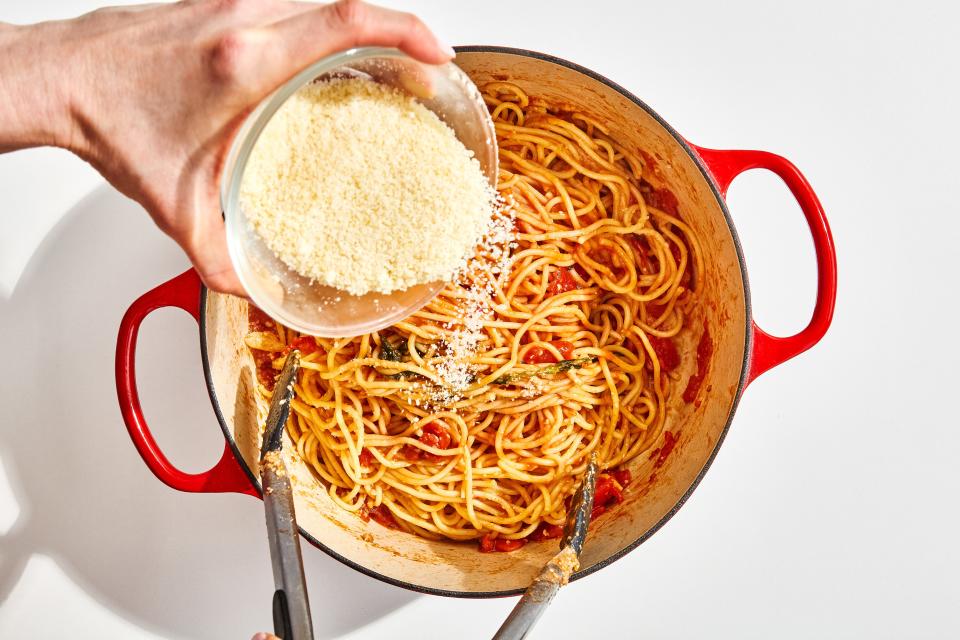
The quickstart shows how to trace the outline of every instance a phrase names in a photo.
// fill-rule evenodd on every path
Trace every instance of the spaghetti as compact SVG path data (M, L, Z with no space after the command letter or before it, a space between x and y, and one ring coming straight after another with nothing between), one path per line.
M696 302L694 277L703 273L697 239L679 216L676 197L644 180L650 161L618 144L590 115L557 109L508 82L496 82L482 88L496 126L500 155L499 193L512 210L507 245L497 252L483 247L469 269L420 312L384 331L344 340L300 336L252 310L248 344L257 361L264 395L290 347L300 349L303 357L289 429L292 442L337 504L364 517L432 539L480 540L481 551L512 550L530 539L559 537L568 501L594 450L605 473L598 479L595 516L620 500L630 475L620 466L652 448L664 431L666 399L679 385L674 372L681 360L674 341Z

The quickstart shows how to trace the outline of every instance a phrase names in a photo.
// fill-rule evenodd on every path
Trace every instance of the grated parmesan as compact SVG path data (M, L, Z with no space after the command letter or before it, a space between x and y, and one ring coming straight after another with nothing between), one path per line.
M410 385L411 390L410 401L421 407L455 409L452 405L464 398L463 393L474 381L479 367L475 362L481 342L485 336L484 323L495 316L495 292L502 289L509 274L512 252L517 246L514 229L515 211L512 203L497 198L495 212L489 222L474 255L458 273L455 282L459 294L456 304L456 320L440 325L445 331L437 356L431 363L440 385L429 382L415 382Z
M369 80L352 78L316 82L304 87L283 104L264 129L250 156L239 194L247 219L269 248L289 267L312 281L360 295L370 292L388 293L424 283L447 280L464 267L491 219L495 195L474 156L436 115L409 95Z

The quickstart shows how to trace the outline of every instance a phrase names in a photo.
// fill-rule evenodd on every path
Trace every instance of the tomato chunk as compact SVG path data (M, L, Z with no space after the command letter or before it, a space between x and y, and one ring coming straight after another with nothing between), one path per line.
M630 471L626 469L621 469L611 472L611 475L614 479L622 488L626 488L632 481L632 477Z
M306 356L319 350L319 347L312 336L302 336L292 340L291 347L300 351L303 356Z
M508 539L498 538L495 542L495 550L501 552L510 552L518 549L524 546L526 543L526 539Z
M273 367L274 354L269 352L255 349L250 350L256 364L258 381L271 391L275 385L278 373Z
M597 262L609 269L616 279L622 278L625 269L622 265L617 253L613 248L606 246L602 246L591 251L590 256Z
M359 460L361 467L370 467L373 462L375 458L368 448L363 448L359 455Z
M428 446L439 449L446 449L450 448L452 438L447 429L435 423L429 423L422 428L423 433L419 438L420 442ZM434 461L439 461L444 457L419 450L421 458Z
M479 551L482 553L490 553L495 551L495 540L490 534L486 534L479 539Z
M567 268L559 268L552 271L549 276L546 292L548 296L552 296L576 289L580 287Z
M500 538L494 538L492 534L487 534L479 539L479 550L484 553L497 552L510 552L520 548L526 544L526 539L513 540Z
M422 428L422 433L417 439L425 445L438 449L449 449L452 441L452 437L448 430L442 426L436 423L429 423ZM443 456L436 455L422 450L412 445L405 445L401 450L401 455L408 461L424 460L437 461L442 460Z
M574 346L571 342L560 340L556 340L551 343L560 353L560 354L564 360L571 359L574 348Z
M563 527L560 525L556 525L542 522L530 537L528 538L533 541L542 541L550 539L557 539L562 537L563 533Z
M448 449L452 439L450 434L447 429L436 423L429 423L422 428L423 434L420 438L420 441L433 447L441 449Z
M591 515L591 519L598 517L607 511L607 509L623 501L622 486L609 474L604 473L597 477L593 510Z
M529 349L522 358L523 362L527 364L546 364L559 362L557 358L550 350L543 347L536 346ZM574 348L573 344L567 341L559 340L551 341L551 345L558 350L562 359L570 359Z
M548 350L542 347L536 346L528 350L523 357L522 361L527 364L534 364L551 363L556 362L555 356Z
M376 507L369 509L368 513L371 518L383 526L393 529L399 528L399 527L392 513L385 504L381 504Z
M650 343L659 361L661 369L665 372L673 371L680 363L680 357L676 346L673 340L668 338L662 338L655 336L649 336Z

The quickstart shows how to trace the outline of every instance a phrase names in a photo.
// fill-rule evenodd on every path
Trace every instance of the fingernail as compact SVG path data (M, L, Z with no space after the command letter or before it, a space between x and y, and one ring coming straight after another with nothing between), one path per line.
M452 47L441 42L442 43L438 43L441 49L448 57L453 58L456 56L456 52Z
M270 639L268 634L263 632L259 632L253 636L252 640L266 640Z

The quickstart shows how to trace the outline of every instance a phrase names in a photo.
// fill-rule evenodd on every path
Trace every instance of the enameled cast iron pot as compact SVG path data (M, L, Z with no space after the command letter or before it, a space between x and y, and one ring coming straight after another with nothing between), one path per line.
M743 389L758 375L808 349L823 336L832 319L836 287L835 254L828 225L818 199L800 172L786 159L766 152L710 150L690 144L644 103L623 88L593 72L560 59L528 51L491 47L459 48L456 62L480 85L493 80L515 80L530 93L589 114L604 124L621 143L651 155L657 169L647 180L670 189L679 199L681 214L703 242L704 274L697 274L702 316L692 318L693 333L681 346L683 353L693 354L704 320L709 326L715 350L697 403L688 404L675 392L668 407L667 429L678 438L670 456L642 456L629 465L636 483L622 504L592 527L575 580L610 564L651 536L676 512L700 481L722 443ZM260 433L257 416L264 409L255 392L255 366L243 342L247 324L246 301L205 290L192 270L144 294L129 308L120 327L116 367L119 400L127 428L144 461L159 479L175 489L190 492L234 492L260 496L258 456ZM302 534L319 548L344 563L375 578L420 592L463 597L489 597L519 593L554 551L556 542L532 543L513 553L480 554L474 544L433 542L366 522L334 505L303 463L289 457L295 480L296 508ZM818 267L818 294L810 324L797 335L781 339L765 333L753 323L743 254L723 196L735 176L755 167L777 173L797 199L812 232ZM172 465L158 447L142 415L136 387L134 364L139 325L150 312L167 305L182 308L199 321L201 357L211 401L226 440L223 458L208 472L188 475ZM685 357L680 377L683 381L695 370L695 357Z

